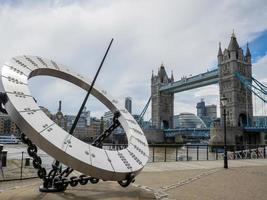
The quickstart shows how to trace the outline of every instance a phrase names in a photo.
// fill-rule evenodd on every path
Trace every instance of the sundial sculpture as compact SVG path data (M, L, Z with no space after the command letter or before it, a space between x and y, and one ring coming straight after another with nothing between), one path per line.
M33 165L38 171L38 175L43 181L43 186L40 187L40 191L48 192L55 191L64 191L68 185L75 186L79 183L83 185L89 182L96 183L101 179L105 181L117 181L121 186L126 187L133 181L135 177L143 168L148 161L149 151L146 138L141 128L129 112L114 99L111 96L108 92L93 85L108 52L113 40L112 39L110 44L103 59L93 82L82 76L71 71L66 67L51 60L35 56L19 56L13 58L2 66L1 71L1 94L0 98L4 107L1 107L1 111L6 112L19 128L21 132L21 138L28 146L28 153L33 159ZM83 107L90 93L95 97L114 113L113 124L103 133L94 140L92 144L88 144L71 135L76 127L74 125L69 133L64 130L49 118L40 108L31 94L28 85L28 79L43 75L56 77L72 83L87 91L87 95L83 103ZM127 135L128 144L127 148L120 150L108 150L102 149L102 141L120 124ZM48 173L42 165L42 161L37 152L37 146L55 159L52 170ZM77 177L75 176L68 178L74 169L84 174ZM67 166L64 170L60 166L60 162ZM78 121L80 112L79 112L74 123Z

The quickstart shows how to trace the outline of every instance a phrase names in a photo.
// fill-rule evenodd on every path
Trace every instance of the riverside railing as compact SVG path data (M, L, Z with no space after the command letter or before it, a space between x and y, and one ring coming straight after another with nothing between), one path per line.
M208 160L218 160L223 159L224 147L220 145L190 144L185 145L169 144L149 144L150 155L149 162L163 162L184 161L188 161L195 160L193 161ZM260 145L248 144L246 145L228 145L227 148L228 154L227 152L228 159L251 159L266 158L267 149L267 145Z
M224 150L223 146L219 146L198 144L189 144L185 145L169 144L149 144L149 162L172 162L189 161L196 160L194 161L209 160L222 160ZM33 178L37 178L37 172L32 165L32 159L28 155L25 146L25 151L19 152L15 152L11 153L7 152L0 154L0 187L1 185L1 181L14 180ZM266 159L267 149L267 145L227 145L228 155L228 159ZM42 158L42 164L47 170L51 169L51 165L55 159L44 153L37 154ZM102 147L105 149L112 150L118 150L123 149L128 146L124 144L114 145L106 144Z

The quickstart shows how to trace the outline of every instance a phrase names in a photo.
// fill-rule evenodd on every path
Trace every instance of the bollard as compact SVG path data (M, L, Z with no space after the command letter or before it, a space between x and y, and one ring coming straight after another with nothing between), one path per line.
M2 167L6 167L7 165L7 151L1 151L0 154L0 161L2 165Z
M30 166L30 158L25 158L25 166Z
M236 144L234 147L234 153L233 151L234 155L233 159L235 160L236 158Z
M152 154L153 154L152 158L152 162L156 161L154 159L155 150L154 149L155 147L153 145L153 150L152 148L153 152Z
M207 160L209 160L209 146L207 144L207 152L206 150L207 156Z
M186 157L187 155L187 161L189 161L188 152L188 144L187 146L187 152Z
M249 144L249 149L250 159L252 159L252 155L251 146Z
M197 162L199 159L199 146L197 146Z
M166 162L166 145L165 148L164 152L165 150L164 154L165 152L164 162Z
M21 166L20 177L21 181L22 180L22 176L23 162L23 158L24 152L22 152L21 162Z
M178 161L178 147L176 145L176 161Z
M259 153L258 144L256 148L256 154L258 160L259 157Z

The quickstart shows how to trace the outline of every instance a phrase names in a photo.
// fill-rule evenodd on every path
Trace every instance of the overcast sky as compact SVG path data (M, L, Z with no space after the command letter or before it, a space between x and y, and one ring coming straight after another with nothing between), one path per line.
M1 0L0 5L0 61L1 65L7 60L16 55L36 55L52 59L68 66L73 70L93 79L95 73L111 38L115 39L96 84L111 92L113 96L123 103L126 96L132 97L133 103L133 112L139 114L145 105L150 95L150 82L152 70L156 71L163 62L169 75L173 72L175 80L179 80L183 76L195 75L217 67L217 60L218 44L221 40L223 49L227 47L234 28L239 44L244 48L249 41L253 58L253 76L267 85L267 5L266 0L255 0L251 1L229 0L216 1L210 0L195 1L185 0L173 1L161 0L138 0L132 1L122 0L114 1L110 0L66 1L56 1L19 0L9 1ZM63 100L63 114L76 114L85 94L79 88L58 79L43 77L34 77L30 82L31 91L40 105L47 107L52 113L56 112L59 100ZM175 114L186 111L196 113L195 104L203 97L208 104L218 104L218 84L207 87L180 93L175 95ZM90 97L86 107L92 111L92 115L100 117L106 109L102 104ZM263 109L261 102L257 102L256 114L267 114L267 108ZM150 119L150 107L145 118Z

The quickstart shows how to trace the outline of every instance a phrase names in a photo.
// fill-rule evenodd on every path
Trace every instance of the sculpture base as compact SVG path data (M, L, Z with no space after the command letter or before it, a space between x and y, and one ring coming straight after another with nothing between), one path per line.
M42 186L40 186L39 189L40 192L50 193L57 192L61 192L65 191L65 189L61 189L53 187L46 188Z

